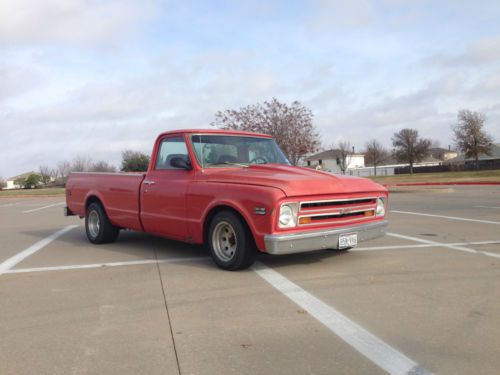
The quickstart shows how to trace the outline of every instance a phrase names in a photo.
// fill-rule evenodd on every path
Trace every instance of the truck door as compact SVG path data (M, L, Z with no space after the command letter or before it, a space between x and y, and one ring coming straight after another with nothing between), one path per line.
M171 161L175 158L181 158L189 162L188 150L183 136L175 136L168 136L161 140L154 163L154 167L146 176L141 188L141 219L146 232L162 235L176 239L185 240L188 236L188 231L186 205L186 193L189 184L193 179L194 171L173 166Z

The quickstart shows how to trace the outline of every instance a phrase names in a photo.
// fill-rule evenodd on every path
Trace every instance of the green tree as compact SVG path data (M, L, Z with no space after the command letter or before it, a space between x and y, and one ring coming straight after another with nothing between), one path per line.
M121 171L128 172L140 172L147 171L150 159L148 155L136 151L130 150L124 150L122 153Z
M37 174L30 174L25 180L24 178L24 183L25 184L21 185L24 189L28 189L35 188L39 187L39 186L41 182L41 176Z
M473 157L475 161L475 168L478 169L479 165L479 154L490 154L493 138L483 130L484 123L486 119L485 115L479 112L475 112L468 110L459 110L457 117L457 124L453 127L454 141L458 149L468 157Z
M417 130L405 128L394 134L392 138L392 142L395 149L394 154L398 161L409 163L410 169L410 174L413 174L413 164L422 160L427 153L432 141L428 139L420 139Z
M313 117L312 111L297 101L295 101L289 105L279 102L275 97L272 100L247 106L236 110L231 109L215 113L215 120L212 125L224 129L229 129L262 133L272 135L289 160L293 165L297 165L300 159L307 154L316 151L320 145L320 137L312 121Z

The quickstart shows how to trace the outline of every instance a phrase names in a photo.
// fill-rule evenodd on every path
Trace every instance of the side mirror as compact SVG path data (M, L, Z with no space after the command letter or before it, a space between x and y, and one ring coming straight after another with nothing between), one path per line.
M183 158L179 157L175 157L171 159L170 164L173 167L181 169L190 170L192 169L191 163Z

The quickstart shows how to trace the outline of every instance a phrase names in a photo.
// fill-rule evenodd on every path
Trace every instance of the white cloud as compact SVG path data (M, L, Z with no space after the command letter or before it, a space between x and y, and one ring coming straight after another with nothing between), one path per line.
M354 28L370 26L375 21L376 15L372 2L368 0L352 0L348 1L338 0L313 0L314 8L314 12L309 24L310 28L315 31L334 30L343 27Z
M59 160L71 160L79 154L119 164L121 150L131 148L149 153L157 133L173 129L209 127L216 111L248 105L275 97L284 102L298 100L312 109L315 121L326 146L346 138L360 150L368 139L375 138L389 146L392 134L403 127L417 128L421 136L437 139L444 145L450 144L450 127L456 120L457 110L464 108L482 111L489 117L486 126L496 140L500 139L499 79L500 40L491 30L468 36L460 49L453 38L461 29L444 30L449 24L440 29L429 10L430 2L410 6L401 14L407 3L396 0L382 1L383 5L365 0L347 1L316 1L312 7L284 2L230 5L230 12L205 2L199 7L187 2L158 6L155 1L115 0L19 0L0 3L0 172L4 177L37 168L40 164L56 165ZM423 56L433 54L431 66L421 63ZM412 19L409 27L400 19ZM444 11L436 4L432 11ZM435 51L448 51L436 56Z
M449 68L466 67L476 68L482 65L494 64L498 65L500 61L500 36L493 36L495 37L484 38L476 41L467 47L463 52L455 54L449 54L439 53L424 59L424 63L430 66L438 67L440 68L445 67Z
M26 93L38 87L43 83L44 79L42 74L32 67L26 66L22 66L0 65L0 103L6 100Z
M110 0L104 1L94 0L5 0L0 3L0 44L30 44L48 42L59 42L70 45L77 44L84 44L101 45L113 42L126 36L141 22L151 17L154 9L154 0L137 1L133 0Z

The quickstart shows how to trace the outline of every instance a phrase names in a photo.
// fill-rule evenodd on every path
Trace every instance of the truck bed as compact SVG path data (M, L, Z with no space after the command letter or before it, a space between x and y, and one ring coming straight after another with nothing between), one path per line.
M85 204L94 197L98 198L102 202L108 216L113 225L122 228L138 230L142 230L140 218L140 201L139 197L141 185L146 173L123 173L73 172L70 176L66 187L68 192L67 201L68 209L75 214L84 218L86 209Z

